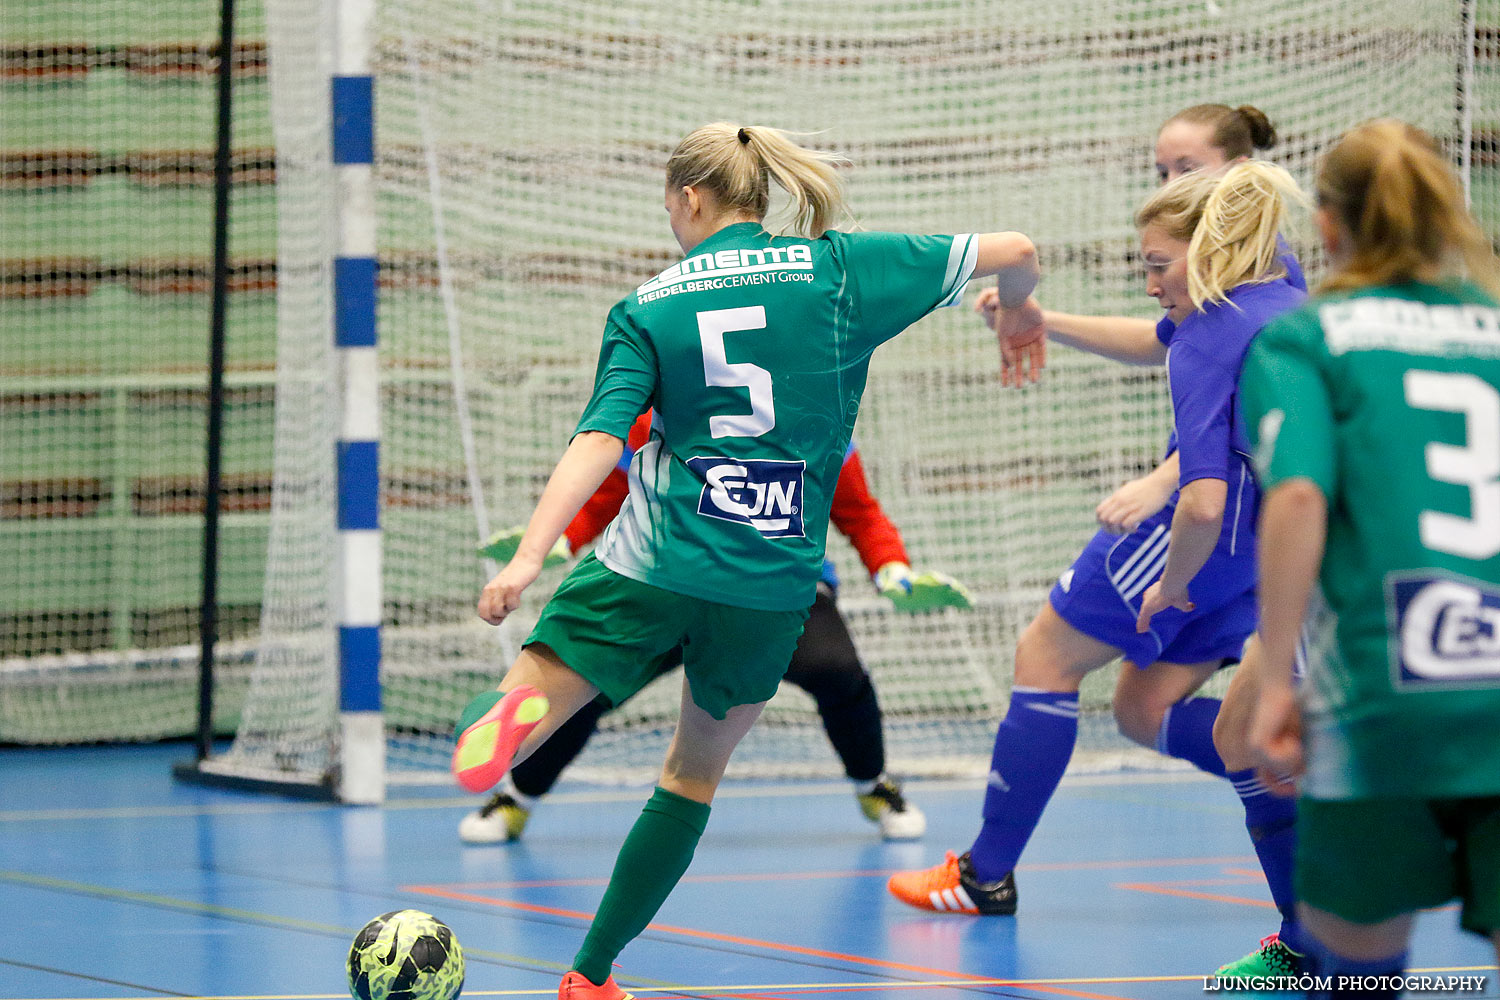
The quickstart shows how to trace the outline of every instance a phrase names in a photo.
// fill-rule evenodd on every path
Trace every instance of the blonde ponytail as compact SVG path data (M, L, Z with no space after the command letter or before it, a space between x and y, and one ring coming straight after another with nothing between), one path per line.
M1281 252L1278 240L1290 203L1308 204L1305 196L1287 170L1268 162L1251 160L1230 168L1209 194L1188 251L1189 293L1199 309L1206 303L1227 301L1229 291L1243 283L1273 280L1285 276L1285 268L1278 264Z
M1352 243L1320 290L1351 290L1373 286L1468 276L1492 295L1500 297L1500 264L1468 208L1460 179L1429 134L1396 119L1380 119L1352 128L1324 155L1318 169L1317 194L1319 206L1333 213Z
M726 211L744 212L763 220L769 210L769 181L773 179L792 197L793 213L788 232L815 238L833 226L845 212L845 184L837 168L849 162L842 154L803 147L793 140L793 133L765 126L741 126L721 121L702 126L683 138L667 163L667 184L674 189L692 185L710 190Z
M1137 212L1136 226L1159 225L1171 238L1189 243L1187 265L1189 292L1195 307L1201 309L1208 303L1227 302L1229 292L1242 284L1272 281L1285 276L1278 239L1290 203L1306 204L1306 199L1289 172L1268 162L1252 160L1234 165L1222 173L1192 172L1160 188Z

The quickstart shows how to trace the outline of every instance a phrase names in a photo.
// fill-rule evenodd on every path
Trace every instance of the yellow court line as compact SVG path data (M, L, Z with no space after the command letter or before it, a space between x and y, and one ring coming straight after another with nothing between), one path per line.
M1085 977L1042 979L977 979L882 982L841 982L677 986L673 987L643 987L627 984L628 988L637 994L690 992L724 994L786 990L890 990L943 987L1106 985L1184 982L1198 982L1207 977L1201 975L1177 975L1173 976ZM223 995L183 997L179 1000L347 1000L347 993L321 994ZM464 997L518 997L555 995L556 987L542 989L506 990L464 990ZM1409 975L1497 972L1496 965L1478 966L1426 967L1406 970ZM121 998L75 997L71 998L15 998L15 1000L121 1000Z
M0 869L0 882L68 892L129 903L137 903L206 916L260 923L266 925L342 937L352 940L357 928L322 923L257 911L204 903L173 897ZM560 963L480 949L464 948L468 954L514 964L536 966L564 973L568 967ZM234 1000L262 1000L254 997L239 997Z
M21 872L0 870L0 882L70 892L126 902L139 903L185 912L236 919L249 920L318 933L345 934L353 935L357 929L286 917L212 904L201 903L163 895L116 888Z

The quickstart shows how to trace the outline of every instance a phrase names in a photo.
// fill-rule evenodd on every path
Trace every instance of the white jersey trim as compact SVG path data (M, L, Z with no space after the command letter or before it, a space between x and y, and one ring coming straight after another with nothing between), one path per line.
M936 308L941 308L957 304L977 264L978 238L976 234L957 234L953 238L942 289L942 294Z

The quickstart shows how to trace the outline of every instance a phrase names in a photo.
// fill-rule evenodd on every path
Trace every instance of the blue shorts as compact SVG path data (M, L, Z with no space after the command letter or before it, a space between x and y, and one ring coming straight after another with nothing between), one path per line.
M1195 608L1191 613L1169 608L1153 618L1148 633L1137 633L1136 624L1145 590L1160 578L1165 563L1174 506L1169 506L1125 536L1098 531L1069 569L1063 573L1049 595L1050 606L1073 627L1092 638L1121 649L1126 659L1142 668L1158 661L1187 664L1238 658L1257 621L1253 541L1245 540L1233 556L1217 549L1188 586Z

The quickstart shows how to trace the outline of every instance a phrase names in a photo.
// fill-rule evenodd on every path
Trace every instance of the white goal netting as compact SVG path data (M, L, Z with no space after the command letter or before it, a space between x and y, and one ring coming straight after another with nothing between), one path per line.
M1283 137L1270 156L1307 181L1314 158L1342 129L1372 115L1399 115L1456 145L1465 139L1462 109L1478 100L1464 72L1464 5L1458 0L1172 2L1117 0L891 2L887 0L608 0L381 0L376 75L385 558L384 689L393 776L445 768L454 717L470 694L497 681L560 572L543 575L522 612L497 633L474 618L473 603L488 572L472 548L487 531L525 521L589 394L604 313L614 301L677 257L661 203L664 159L679 137L716 118L824 133L819 142L848 153L853 206L864 228L929 232L1022 229L1042 250L1044 304L1069 311L1150 316L1130 215L1154 184L1151 153L1155 128L1175 110L1200 102L1252 103L1267 112ZM876 494L902 531L915 565L956 575L976 597L972 611L901 617L874 595L844 541L829 542L845 583L841 602L881 696L891 768L906 773L963 771L983 761L1007 697L1014 639L1092 530L1094 504L1120 483L1149 469L1166 439L1167 403L1161 372L1127 369L1056 348L1043 383L1019 393L999 390L994 342L966 309L923 320L876 355L856 437ZM319 22L303 0L267 3L281 207L277 480L260 658L232 759L251 770L326 766L336 758L331 627L331 488L333 369L328 357L328 168L318 64ZM833 773L837 767L806 695L785 686L735 760L742 773ZM581 762L592 775L653 773L679 698L675 677L613 713ZM1086 686L1085 750L1119 746L1107 717L1108 671ZM1315 278L1318 263L1303 229L1287 233Z

